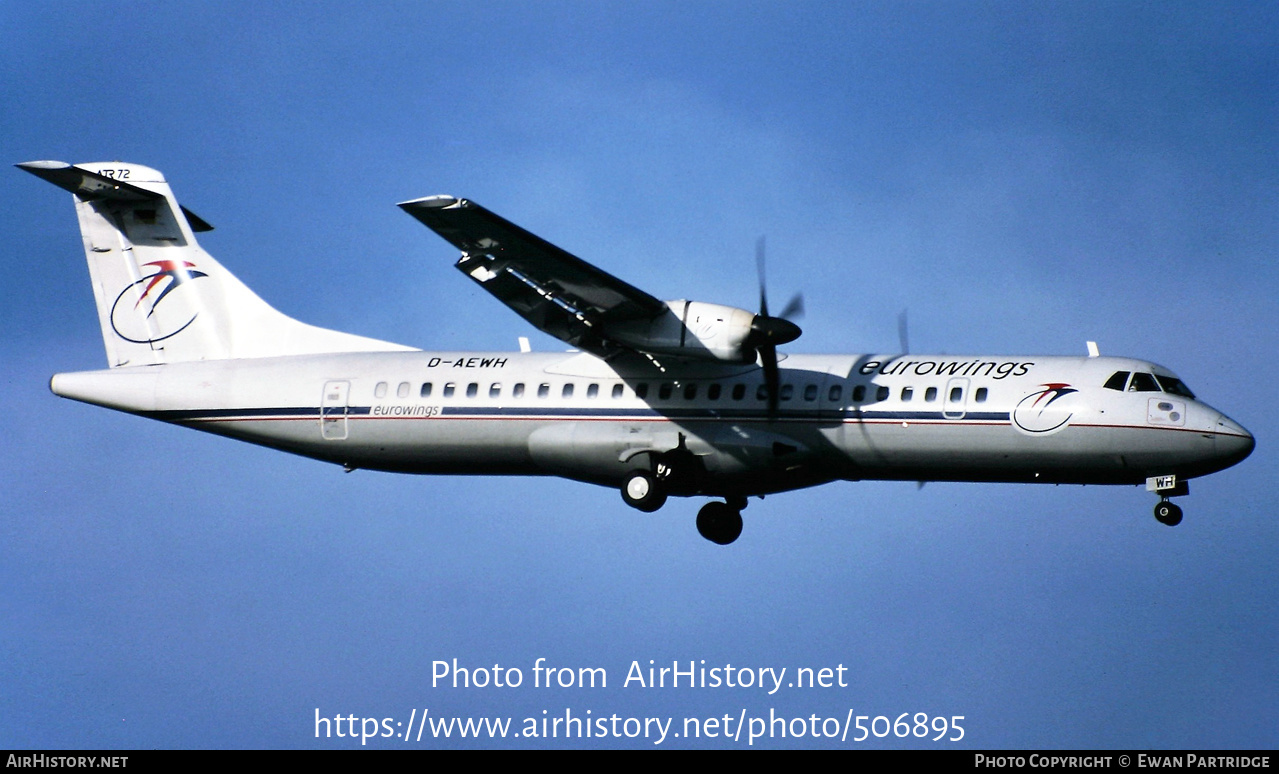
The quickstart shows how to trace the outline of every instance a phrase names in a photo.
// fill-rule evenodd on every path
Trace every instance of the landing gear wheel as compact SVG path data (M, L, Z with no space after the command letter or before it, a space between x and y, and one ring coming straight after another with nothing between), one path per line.
M1183 516L1182 509L1178 506L1166 500L1157 504L1154 509L1154 513L1155 517L1159 522L1168 526L1175 526L1181 523Z
M625 502L632 507L644 512L655 512L665 504L667 496L660 484L652 473L642 470L636 470L629 474L625 480L621 489L621 493Z
M727 545L732 543L740 536L743 524L740 512L723 502L713 501L703 506L699 512L696 523L700 535L710 541L720 545Z

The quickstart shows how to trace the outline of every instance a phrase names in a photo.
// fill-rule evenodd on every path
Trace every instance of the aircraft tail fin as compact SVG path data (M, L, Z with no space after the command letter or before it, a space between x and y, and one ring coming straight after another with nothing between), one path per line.
M312 326L288 317L265 302L200 247L194 233L212 230L212 226L178 203L160 172L145 166L113 162L72 165L55 161L32 161L17 166L73 194L110 367L204 360L361 351L411 350L405 346Z

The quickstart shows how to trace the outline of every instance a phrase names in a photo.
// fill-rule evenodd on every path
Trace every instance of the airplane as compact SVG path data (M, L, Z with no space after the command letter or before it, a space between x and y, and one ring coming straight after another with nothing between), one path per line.
M35 161L16 166L74 194L109 369L55 374L49 385L60 396L358 469L426 474L553 475L618 489L627 506L656 512L670 496L715 498L699 509L695 525L704 539L727 545L740 537L747 499L837 481L877 480L1142 485L1159 497L1154 516L1171 527L1182 520L1182 509L1169 499L1188 494L1188 479L1217 472L1246 459L1256 442L1245 428L1197 398L1173 372L1144 360L1098 356L1047 356L875 354L809 355L778 352L802 334L788 312L768 314L760 244L760 311L689 300L661 301L463 198L441 195L404 201L398 206L461 252L456 268L536 327L573 347L565 352L488 352L432 351L311 326L274 310L200 247L195 236L213 227L178 202L161 172L138 164Z

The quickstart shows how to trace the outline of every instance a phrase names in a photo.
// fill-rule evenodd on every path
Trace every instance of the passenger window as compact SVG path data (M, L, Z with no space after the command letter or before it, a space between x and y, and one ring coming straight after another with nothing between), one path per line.
M673 386L671 383L667 382L661 384L659 388L659 399L664 400L669 400L672 394Z
M790 384L785 384L781 386L780 393L780 399L784 401L788 401L792 398L794 386Z
M954 403L962 402L963 392L963 388L959 387L953 387L949 393L949 402Z
M744 398L746 386L740 383L733 385L732 394L732 400L739 401Z
M539 385L537 394L538 398L545 398L549 397L550 389L550 385L547 383L543 383Z
M938 392L937 388L933 387L926 388L925 397L925 402L934 402L937 398Z
M854 403L860 403L864 401L866 389L865 385L858 385L854 387L852 399Z
M466 394L467 398L474 398L478 393L478 383L469 383L467 387Z
M455 383L446 383L443 390L443 396L447 398L452 397L454 394L456 386Z
M1108 378L1104 385L1104 388L1120 391L1124 391L1130 372L1126 371L1117 371Z
M1156 392L1160 391L1158 386L1152 374L1139 372L1133 374L1132 380L1127 391L1134 392Z
M913 393L913 388L908 386L909 387L903 387L901 391L901 400L904 402L908 402L912 399Z
M833 402L838 402L842 396L842 385L834 385L830 387L828 394L828 401Z
M647 383L637 383L635 386L635 394L638 399L646 399L648 394L649 387Z
M611 396L614 399L619 399L623 397L623 393L624 389L622 384L618 383L612 387Z
M525 387L524 383L517 383L513 388L512 393L512 397L516 398L520 398L524 395Z
M695 399L698 391L698 387L696 383L691 383L685 386L684 394L685 400L691 400Z
M707 396L709 400L714 401L719 399L721 392L721 385L718 383L713 383L709 386Z
M410 384L407 382L401 382L397 388L397 397L402 398L407 398L410 390Z
M385 382L378 382L375 387L375 397L380 399L386 396L388 388L388 384Z
M988 392L987 388L983 387L977 389L975 393L975 401L978 403L982 403L986 402L987 398Z
M760 384L756 391L756 401L762 401L767 400L768 396L768 387L764 384Z
M888 399L890 394L890 389L886 386L879 386L877 389L877 401L884 401Z
M574 393L574 383L565 383L562 389L562 398L567 399L572 397Z
M805 386L804 397L805 401L811 401L816 400L818 391L818 386L814 384L810 384Z
M489 390L489 398L496 398L500 397L501 391L501 387L500 383L492 383Z
M587 398L593 399L598 397L599 390L599 386L597 383L593 383L588 386L587 393Z
M420 397L425 398L430 396L432 391L432 383L423 383L420 390Z

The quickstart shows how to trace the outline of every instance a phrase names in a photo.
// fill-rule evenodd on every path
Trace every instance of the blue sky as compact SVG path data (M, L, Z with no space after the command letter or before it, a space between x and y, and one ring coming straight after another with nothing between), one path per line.
M1273 747L1279 739L1275 486L1276 295L1278 14L1271 3L373 3L56 3L0 5L0 148L7 160L129 161L162 169L182 202L217 227L201 244L274 306L308 322L432 349L513 349L524 334L541 350L560 349L456 273L453 250L393 205L436 192L467 196L656 296L755 305L754 239L767 233L774 304L802 289L808 312L793 351L858 352L895 349L897 312L909 308L913 350L957 353L1082 354L1085 344L1162 363L1258 437L1258 450L1240 466L1193 483L1182 526L1162 528L1141 489L850 482L753 501L739 542L723 550L696 536L696 501L675 500L653 516L628 510L614 491L559 480L397 476L338 468L55 398L46 388L51 373L104 367L104 356L69 196L14 169L5 183L4 385L17 408L0 437L0 747L352 747L350 739L314 739L314 714L406 719L414 708L444 715L709 716L965 715L965 744L977 747ZM848 687L802 691L621 688L631 661L783 668L847 666ZM559 666L607 668L608 689L432 689L432 661L530 669L540 656ZM554 741L547 746L651 746L639 739ZM857 746L807 738L764 741L759 746Z

